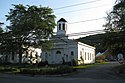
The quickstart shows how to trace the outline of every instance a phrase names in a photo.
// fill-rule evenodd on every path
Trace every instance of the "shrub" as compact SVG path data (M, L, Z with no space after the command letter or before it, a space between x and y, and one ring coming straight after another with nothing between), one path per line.
M48 67L46 68L36 69L24 68L20 70L20 73L25 74L29 74L34 75L39 74L44 75L48 75L61 74L70 73L74 71L75 71L75 69L69 66L60 66L58 67Z
M37 69L25 68L21 68L20 71L20 73L25 74L31 74L32 75L39 74L40 70L41 69Z
M75 71L72 67L68 66L60 66L54 69L50 72L47 73L51 74L63 74L70 73Z
M72 67L68 66L62 66L58 67L56 71L57 71L57 73L61 74L70 73L75 71Z
M42 62L38 63L39 68L41 66L43 66L48 65L48 61L43 61L45 62L40 61Z
M17 69L16 68L6 67L1 67L0 70L0 72L6 72L17 71Z
M106 61L102 60L96 60L96 63L104 63Z
M69 62L65 62L65 65L74 66L78 65L78 63L75 59L71 59L73 60Z
M73 66L79 65L78 64L78 62L74 59L72 60Z

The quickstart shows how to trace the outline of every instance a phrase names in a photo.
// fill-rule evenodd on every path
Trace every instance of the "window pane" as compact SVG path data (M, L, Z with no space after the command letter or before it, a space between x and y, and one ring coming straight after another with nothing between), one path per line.
M59 30L61 30L61 24L59 24Z
M72 50L71 53L72 57L74 54L74 52Z
M86 59L86 51L85 53L85 61Z
M63 24L63 30L65 30L65 24Z

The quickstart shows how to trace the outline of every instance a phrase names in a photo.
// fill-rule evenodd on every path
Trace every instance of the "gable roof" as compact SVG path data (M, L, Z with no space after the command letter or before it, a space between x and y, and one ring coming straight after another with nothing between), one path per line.
M68 22L63 18L61 18L61 19L56 22Z

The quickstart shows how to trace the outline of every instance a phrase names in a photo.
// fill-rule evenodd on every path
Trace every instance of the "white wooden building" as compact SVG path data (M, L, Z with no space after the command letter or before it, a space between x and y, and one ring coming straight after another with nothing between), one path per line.
M47 51L43 49L42 48L42 52L41 59L42 57L42 62L47 61L48 61L48 64L61 64L64 62L62 61L67 62L72 62L70 61L75 60L79 65L82 64L88 64L95 63L95 47L91 46L75 40L68 39L68 35L66 34L67 32L67 21L63 18L61 18L57 23L57 34L53 36L51 36L53 37L49 40L54 41L54 47L48 51Z
M42 49L38 48L29 47L27 51L25 51L22 55L22 63L34 63L39 62L37 63L41 62L41 56L40 58L41 54L41 50ZM4 53L1 55L0 56L0 62L6 62L4 61L11 63L19 63L19 56L18 52L10 52L8 53Z

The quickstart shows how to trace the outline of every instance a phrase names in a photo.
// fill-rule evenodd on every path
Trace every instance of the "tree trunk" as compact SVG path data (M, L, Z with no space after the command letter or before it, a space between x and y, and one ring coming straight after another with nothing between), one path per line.
M20 48L19 53L19 64L22 64L22 50Z
M4 63L8 63L8 54L6 54L5 57Z

